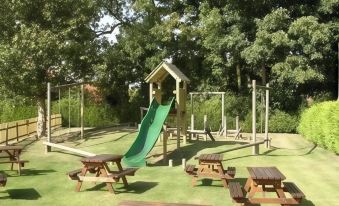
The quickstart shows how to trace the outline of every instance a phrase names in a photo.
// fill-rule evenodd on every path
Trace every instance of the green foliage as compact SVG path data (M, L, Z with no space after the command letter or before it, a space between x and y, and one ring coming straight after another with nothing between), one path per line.
M36 117L37 115L37 108L36 106L28 105L16 105L10 102L5 101L1 101L0 104L0 123L2 123L20 120Z
M307 139L329 150L339 153L339 131L338 127L339 123L339 103L332 101L328 101L322 103L316 104L302 113L300 123L298 127L298 132L303 135Z
M193 108L193 112L195 116L195 129L203 129L203 125L204 115L206 114L208 119L208 123L210 127L211 127L213 131L218 131L221 125L221 115L222 117L221 111L222 107L221 102L221 95L215 95L211 96L207 95L202 95L198 96L194 96ZM225 95L225 110L227 118L227 127L234 129L235 127L235 119L238 114L240 120L244 118L248 111L249 107L249 99L245 97L236 95L232 93L228 92ZM191 106L189 102L187 105L187 110L189 115L187 117L187 121L190 125L190 110Z
M85 104L84 111L84 127L99 127L108 126L114 124L119 123L118 115L116 110L106 104L98 104L100 105L92 104ZM80 127L80 103L79 99L75 98L67 99L69 98L65 98L60 100L60 106L58 102L53 102L52 107L53 113L59 113L59 105L60 107L60 112L62 116L62 123L64 127L68 127L69 125L72 127Z
M298 125L298 116L296 115L292 115L285 112L278 110L274 110L270 116L269 121L269 132L278 133L295 133Z
M274 133L295 133L298 125L298 115L296 114L289 114L283 111L277 110L273 110L275 111L271 111L269 118L269 132ZM245 117L244 121L241 123L241 127L244 132L248 132L251 133L252 131L252 112L249 112ZM261 118L263 118L262 127L261 126L260 118L260 114L258 111L257 114L256 121L257 119L256 127L256 131L260 133L262 128L262 132L264 132L265 124L264 116Z

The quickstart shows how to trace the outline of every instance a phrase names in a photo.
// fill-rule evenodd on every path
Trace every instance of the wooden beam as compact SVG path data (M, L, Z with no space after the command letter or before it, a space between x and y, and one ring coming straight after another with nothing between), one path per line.
M224 92L191 92L188 94L197 95L209 94L212 95L223 95L226 93Z
M77 86L87 84L94 83L92 82L77 82L79 83L74 83L59 85L51 87L52 90L57 89L68 88Z
M73 148L62 145L49 142L44 141L43 144L50 147L53 147L68 151L74 153L78 154L85 157L91 156L95 156L96 154L88 152Z

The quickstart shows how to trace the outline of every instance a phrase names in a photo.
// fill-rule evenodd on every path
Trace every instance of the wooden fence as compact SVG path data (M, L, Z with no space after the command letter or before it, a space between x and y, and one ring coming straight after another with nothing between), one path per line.
M25 138L31 135L36 135L37 129L37 117L33 118L11 122L4 123L0 124L0 144L5 144L7 145L9 141L18 141L22 138ZM62 121L61 114L53 114L55 115L51 115L51 130L61 127L62 123Z

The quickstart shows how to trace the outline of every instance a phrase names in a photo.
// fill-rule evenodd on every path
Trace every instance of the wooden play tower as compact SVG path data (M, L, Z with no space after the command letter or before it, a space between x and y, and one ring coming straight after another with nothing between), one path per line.
M173 92L176 98L176 119L177 141L177 148L181 147L180 146L180 137L183 136L183 143L186 144L186 133L187 131L186 114L187 84L191 81L174 65L166 62L162 62L144 79L149 85L149 91L150 103L154 97L160 104L162 100L162 82L170 75L175 79L176 83L175 89Z

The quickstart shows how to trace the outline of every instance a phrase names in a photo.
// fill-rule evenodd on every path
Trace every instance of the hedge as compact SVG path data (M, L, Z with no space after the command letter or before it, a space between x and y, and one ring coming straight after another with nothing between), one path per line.
M307 109L302 113L299 126L298 127L298 132L304 136L307 139L329 150L339 154L339 102L332 101L323 102L318 104L313 105L311 108Z

